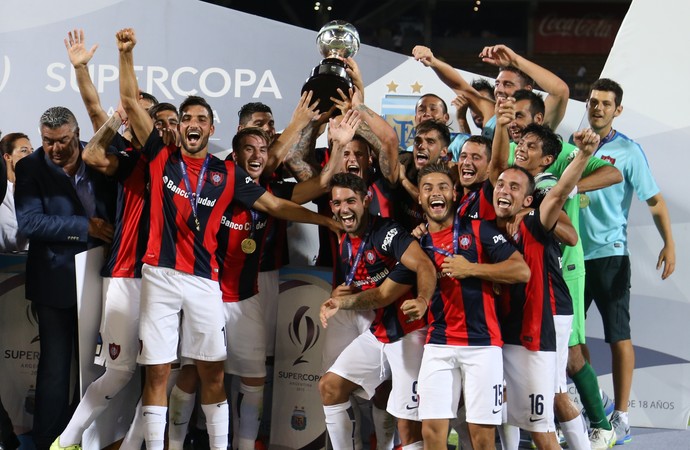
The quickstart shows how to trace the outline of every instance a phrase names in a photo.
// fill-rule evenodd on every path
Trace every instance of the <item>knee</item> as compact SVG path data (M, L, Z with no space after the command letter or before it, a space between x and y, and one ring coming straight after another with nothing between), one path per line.
M567 374L571 377L580 371L585 365L585 361L583 353L580 345L576 345L569 348L567 365L566 370Z
M439 420L434 420L432 421L426 420L422 422L422 436L425 444L425 448L437 449L440 448L445 448L445 442L447 438L447 432L448 426L447 421L445 426L442 425Z
M349 394L345 394L342 389L341 383L338 382L340 377L328 371L319 381L319 391L321 396L322 404L328 406L345 402Z
M398 429L403 446L412 444L416 442L422 441L422 423L418 421L409 420L405 419L398 419L397 424Z
M223 386L224 378L223 362L208 362L196 361L196 364L198 375L202 385L209 386Z
M163 386L164 389L167 384L167 382L170 372L170 364L163 364L161 365L150 365L146 367L146 379L145 383L149 386L154 388Z

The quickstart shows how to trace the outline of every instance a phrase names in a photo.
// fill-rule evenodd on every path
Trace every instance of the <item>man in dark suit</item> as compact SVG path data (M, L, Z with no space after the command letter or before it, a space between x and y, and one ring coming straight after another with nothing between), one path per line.
M114 210L114 185L102 175L90 169L82 162L81 153L83 146L79 139L79 128L74 114L65 107L51 107L40 118L41 147L16 165L15 201L19 230L29 238L30 244L26 267L26 298L32 301L38 317L40 342L40 355L36 385L36 409L34 420L33 435L37 450L47 450L68 422L72 412L69 399L72 350L76 353L77 333L77 320L75 268L74 255L111 240L113 232L112 221Z

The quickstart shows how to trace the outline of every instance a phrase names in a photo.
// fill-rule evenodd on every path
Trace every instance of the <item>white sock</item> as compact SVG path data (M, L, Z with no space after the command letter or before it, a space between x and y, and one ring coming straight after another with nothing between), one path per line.
M255 446L255 442L257 438L261 419L264 386L249 386L239 381L239 391L236 400L233 404L233 435L237 437L236 443L239 450L253 450ZM237 428L234 427L237 422ZM236 439L233 439L234 444Z
M501 426L497 427L502 446L502 450L516 450L519 448L520 438L520 430L518 427L504 423ZM506 406L504 403L503 407L505 411Z
M144 431L142 407L142 400L140 398L137 404L133 420L125 437L120 446L120 450L140 450L144 439Z
M328 432L333 450L353 449L357 450L361 450L362 446L359 429L356 425L354 418L354 412L350 400L340 404L328 406L324 406L325 420Z
M373 405L372 406L371 411L375 434L376 434L377 450L391 450L394 446L394 438L396 427L396 421L394 417L384 409L380 409Z
M144 427L144 436L147 450L163 450L164 444L166 421L167 407L163 406L144 405L142 408L142 415Z
M122 390L132 377L132 372L107 368L103 375L90 384L67 426L60 436L60 446L65 447L81 443L83 433L91 424L105 409L113 397Z
M201 407L206 417L206 425L209 437L209 445L211 450L226 450L228 445L229 406L226 400L225 402L210 404L202 404Z
M591 445L586 427L582 415L579 415L573 419L566 422L561 421L560 426L568 444L568 449L579 450L591 450Z
M170 395L169 403L168 450L182 450L189 424L189 421L195 405L196 393L186 393L178 387L174 386Z
M418 441L411 444L403 446L401 450L423 450L424 448L423 441Z

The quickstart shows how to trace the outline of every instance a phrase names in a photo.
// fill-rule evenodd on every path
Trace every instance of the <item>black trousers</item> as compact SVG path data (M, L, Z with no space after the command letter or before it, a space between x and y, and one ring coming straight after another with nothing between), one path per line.
M77 310L76 305L69 308L58 308L33 303L37 315L39 328L40 352L36 384L35 410L33 428L33 438L37 450L48 450L51 444L59 435L67 425L76 405L75 399L79 397L76 389L71 403L70 400L70 380L73 356L77 354Z

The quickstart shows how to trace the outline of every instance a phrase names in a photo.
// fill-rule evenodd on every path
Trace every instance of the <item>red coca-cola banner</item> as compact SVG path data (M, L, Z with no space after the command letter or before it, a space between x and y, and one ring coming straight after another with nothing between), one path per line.
M602 8L600 4L592 3L593 8L583 13L582 6L575 8L571 8L565 5L556 9L541 9L535 17L533 34L534 38L534 52L539 53L602 54L606 54L610 51L625 13L618 10L620 8Z

